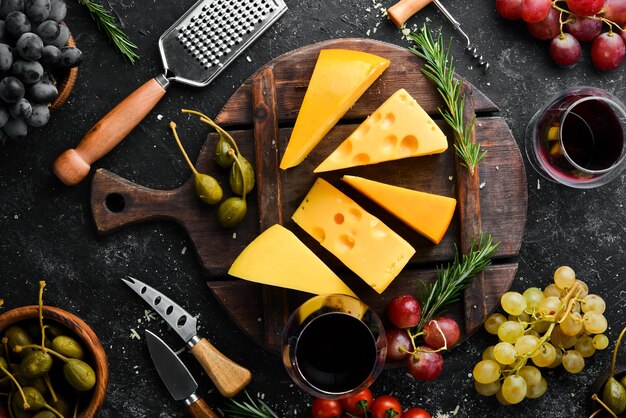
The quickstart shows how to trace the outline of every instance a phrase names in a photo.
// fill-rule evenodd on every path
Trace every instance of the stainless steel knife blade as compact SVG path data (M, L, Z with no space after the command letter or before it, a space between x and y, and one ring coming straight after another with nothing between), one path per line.
M159 376L174 399L178 401L183 400L193 418L220 418L195 392L199 386L185 365L166 343L153 333L146 329L145 334L149 352Z
M182 338L186 344L192 346L197 342L193 340L197 333L197 321L195 317L165 295L144 283L134 278L128 277L128 279L122 279L125 283L147 302L178 334Z
M185 342L191 353L203 367L222 395L232 397L242 390L251 381L251 374L249 370L233 361L222 353L204 338L200 338L197 334L197 320L191 314L163 294L135 278L121 279L162 316L165 320L179 335ZM192 408L200 408L196 402ZM207 413L203 408L202 412Z
M178 401L184 400L191 396L196 391L199 386L187 368L174 352L160 338L150 331L146 329L145 334L150 355L155 365L157 371L163 382L174 399Z

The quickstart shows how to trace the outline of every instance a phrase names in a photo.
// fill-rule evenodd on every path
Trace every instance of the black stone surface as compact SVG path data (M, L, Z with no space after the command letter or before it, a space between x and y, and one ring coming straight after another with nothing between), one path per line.
M188 238L175 224L165 222L137 225L103 237L96 233L89 206L89 180L69 189L52 175L51 164L60 152L76 145L85 132L116 103L162 69L156 41L162 32L193 4L193 0L171 1L109 0L104 6L113 10L132 39L138 44L142 59L134 67L123 60L106 41L84 8L70 0L67 22L85 56L75 88L67 102L44 129L35 130L22 142L9 141L0 148L0 298L6 299L4 310L35 302L38 279L47 279L46 303L75 312L94 328L107 349L110 371L108 394L99 417L176 417L184 415L184 406L171 400L152 365L144 340L131 339L131 328L142 335L145 328L162 335L175 350L183 347L182 342L159 320L146 321L145 306L119 279L128 275L146 281L177 300L198 317L200 332L220 349L254 372L249 393L262 396L282 417L306 416L312 399L292 385L279 359L257 346L234 325L209 293ZM121 145L95 164L147 187L167 189L180 185L189 174L166 128L170 120L182 121L179 108L192 106L214 116L239 85L257 68L280 54L309 43L340 37L368 37L406 46L401 33L379 12L394 0L287 1L290 10L210 86L200 90L177 84ZM605 298L612 342L625 324L626 285L622 279L625 273L624 175L605 187L587 191L573 190L540 179L528 166L529 217L520 258L520 268L512 289L547 285L556 266L570 264L593 290ZM610 73L599 73L590 64L589 46L583 46L583 58L574 68L563 69L551 64L546 43L532 39L521 22L507 22L497 16L493 0L471 1L451 0L445 3L492 66L485 75L464 51L462 39L432 4L410 20L408 25L442 27L445 37L454 36L452 48L458 71L499 105L519 144L523 144L525 127L534 112L551 96L565 88L581 84L602 87L626 101L626 65ZM546 372L549 387L545 397L504 408L493 398L478 397L472 386L471 368L494 338L482 331L445 355L445 371L435 382L416 382L401 369L384 371L372 388L375 394L396 394L404 406L420 405L435 415L458 410L457 417L517 416L522 417L586 417L590 383L609 366L609 350L595 354L582 373L572 376L561 370ZM223 406L223 400L188 353L181 355L201 384L200 393L215 407ZM192 160L198 153L205 129L195 122L183 125Z

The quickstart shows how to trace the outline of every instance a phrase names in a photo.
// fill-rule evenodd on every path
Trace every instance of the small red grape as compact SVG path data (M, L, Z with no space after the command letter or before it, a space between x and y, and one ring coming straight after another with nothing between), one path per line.
M416 380L425 381L430 381L435 379L440 375L443 370L443 358L439 352L431 352L434 351L432 347L425 345L420 346L417 350L423 350L428 352L417 352L409 356L406 361L408 371Z
M536 38L542 40L550 40L560 34L560 12L552 7L546 18L539 22L535 23L527 23L527 27L531 35Z
M410 328L415 326L418 324L421 317L421 307L418 301L412 295L404 294L396 297L392 299L387 307L387 315L392 324L398 328Z
M567 4L571 12L577 15L584 16L593 16L599 13L602 9L604 5L604 0L567 0Z
M511 20L516 20L521 19L522 8L522 4L523 0L496 0L495 7L496 5L496 10L500 16L506 19Z
M581 47L579 42L575 37L568 33L563 33L552 40L549 47L549 52L554 62L559 65L564 66L569 66L575 64L579 59L581 55Z
M565 25L568 32L581 42L588 42L593 40L602 32L602 22L601 20L571 15Z
M609 71L618 67L623 61L626 54L626 47L624 39L620 36L612 32L605 32L596 38L591 49L591 57L593 65L598 69L602 71Z
M609 20L613 21L619 25L622 25L626 23L626 1L622 0L605 0L604 9L604 17Z
M546 18L549 13L551 9L551 0L523 0L521 13L521 17L525 22L530 23L536 23L541 21Z
M424 342L435 349L441 348L445 346L449 349L456 345L460 338L460 328L456 321L450 318L444 317L439 317L428 322L424 328Z
M393 328L385 332L387 343L387 358L395 360L401 360L406 358L412 350L412 343L406 329Z

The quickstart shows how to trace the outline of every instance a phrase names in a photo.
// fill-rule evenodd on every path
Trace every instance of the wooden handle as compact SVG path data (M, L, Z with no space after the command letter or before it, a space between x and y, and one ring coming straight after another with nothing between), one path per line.
M86 134L76 148L65 151L56 159L53 165L53 170L57 177L66 185L76 185L86 177L90 170L90 165L105 155L124 139L162 98L166 91L154 77L128 96L91 128Z
M200 398L188 406L187 410L192 417L197 418L220 418L208 405L202 398Z
M433 1L431 0L401 0L393 6L386 11L391 21L397 26L401 26L412 16Z
M171 219L184 223L186 218L184 213L185 207L198 204L191 189L191 185L187 183L180 188L172 190L156 190L137 185L104 169L98 169L93 177L91 193L91 209L98 232L103 233L111 232L123 226L152 220Z
M232 397L242 390L251 381L251 374L249 370L239 365L228 358L205 339L203 337L191 350L192 353L204 369L223 396Z

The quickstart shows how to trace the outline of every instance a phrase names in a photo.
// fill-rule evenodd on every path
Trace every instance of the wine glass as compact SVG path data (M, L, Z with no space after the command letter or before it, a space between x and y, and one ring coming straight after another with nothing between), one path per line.
M360 300L351 296L332 294L313 297L302 304L291 316L287 324L283 335L282 350L283 363L289 375L298 386L313 396L334 399L341 399L357 393L372 384L383 368L386 355L386 339L383 325L376 313Z

